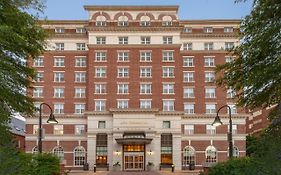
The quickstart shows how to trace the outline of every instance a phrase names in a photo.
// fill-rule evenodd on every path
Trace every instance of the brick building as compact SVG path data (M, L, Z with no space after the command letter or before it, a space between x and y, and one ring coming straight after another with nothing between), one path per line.
M35 59L32 65L38 72L37 77L34 81L34 88L32 94L37 107L43 102L47 103L53 107L55 115L59 123L55 125L45 124L49 113L47 108L43 109L45 134L43 141L43 151L56 153L66 165L66 167L79 168L87 161L91 169L95 163L98 167L107 164L111 169L113 164L119 162L123 170L145 170L148 162L154 162L155 168L165 164L174 164L176 170L186 169L190 163L195 163L196 169L201 169L203 165L209 165L215 162L220 162L227 159L228 144L226 135L228 127L228 115L226 109L221 112L222 120L225 125L215 128L211 126L218 108L227 104L232 107L235 156L245 156L245 140L246 134L245 119L248 115L240 109L235 108L232 90L217 87L213 81L215 77L214 66L233 60L227 50L239 43L238 33L240 20L180 20L177 15L178 6L84 6L85 10L89 12L89 19L82 21L72 20L42 21L41 26L54 34L49 38L47 50L43 55ZM28 117L26 121L26 152L37 152L38 117Z

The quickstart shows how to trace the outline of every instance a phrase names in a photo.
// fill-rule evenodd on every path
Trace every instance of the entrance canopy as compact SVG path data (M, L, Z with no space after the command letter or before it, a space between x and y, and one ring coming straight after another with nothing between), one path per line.
M123 138L117 138L115 139L118 144L126 144L130 145L137 144L147 144L151 143L152 139L148 138L145 138L145 134L143 133L124 133Z

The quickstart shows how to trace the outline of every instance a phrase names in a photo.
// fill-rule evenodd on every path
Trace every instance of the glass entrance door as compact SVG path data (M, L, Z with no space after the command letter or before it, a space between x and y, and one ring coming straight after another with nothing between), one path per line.
M144 170L144 153L142 152L125 152L124 155L124 170L132 170L137 171L135 170L139 171Z

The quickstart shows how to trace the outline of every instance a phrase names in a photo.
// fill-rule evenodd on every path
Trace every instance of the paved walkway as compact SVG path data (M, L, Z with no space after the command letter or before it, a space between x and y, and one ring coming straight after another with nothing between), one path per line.
M185 171L179 172L173 172L173 173L170 171L159 171L149 172L145 171L139 172L122 172L124 171L117 172L109 171L111 172L103 171L98 171L94 173L93 171L73 171L68 174L70 175L196 175L200 174L196 171L190 172Z

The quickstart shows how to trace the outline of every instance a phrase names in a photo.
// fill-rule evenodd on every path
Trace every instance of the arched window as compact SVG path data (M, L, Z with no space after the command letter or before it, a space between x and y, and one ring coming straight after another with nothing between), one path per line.
M83 166L85 163L85 155L86 157L85 149L81 146L79 146L75 148L74 151L74 165L77 166Z
M183 160L182 165L184 169L187 168L188 168L189 164L195 164L195 153L196 155L195 149L191 146L186 146L183 150Z
M208 146L206 149L205 156L206 154L206 162L212 163L217 162L217 149L213 146Z
M162 21L162 26L172 26L172 17L170 16L164 16L162 19L163 23Z
M61 162L64 160L64 151L62 147L60 146L56 146L53 150L53 154L59 158Z
M36 145L32 150L32 154L37 154L38 152L38 147Z
M140 19L141 22L140 23L141 26L150 26L150 20L151 20L149 16L142 16Z
M237 157L235 158L239 157L239 148L237 146L233 146L233 157ZM227 155L229 156L229 149L228 147Z
M118 26L128 26L128 17L123 15L124 16L120 16L118 19Z
M101 15L102 16L97 16L96 21L96 26L106 26L106 17Z

